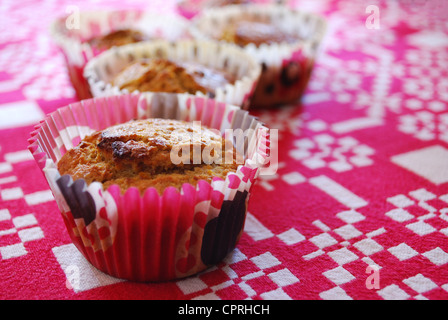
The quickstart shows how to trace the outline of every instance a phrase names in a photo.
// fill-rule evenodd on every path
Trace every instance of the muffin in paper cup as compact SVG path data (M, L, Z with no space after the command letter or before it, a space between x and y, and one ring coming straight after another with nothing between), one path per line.
M204 10L193 19L190 30L193 37L197 39L212 39L222 42L231 42L241 47L255 58L262 66L262 73L251 102L250 108L267 108L298 101L306 88L326 30L326 21L318 15L304 12L281 5L252 5L231 5L219 8L211 8Z
M166 39L172 41L189 37L187 20L178 14L157 13L141 10L133 9L131 10L104 10L79 12L79 15L75 17L71 15L61 17L52 22L50 29L51 36L56 44L60 49L65 59L69 77L79 99L86 99L92 97L87 83L83 76L83 71L86 64L90 59L114 45L120 45L150 39ZM108 39L108 43L96 41L104 38ZM113 36L115 41L109 38ZM123 33L132 33L125 34L123 39Z
M161 281L182 278L199 272L220 262L237 244L243 231L251 189L260 173L266 165L269 152L269 130L246 110L208 98L187 94L147 93L123 95L89 99L63 107L49 115L34 129L29 140L29 148L50 186L72 241L89 262L98 269L115 277L136 281ZM211 181L199 180L196 185L185 183L180 188L168 187L161 193L151 186L142 192L131 186L124 190L116 184L106 187L98 181L87 183L84 178L73 179L71 175L61 175L58 169L58 163L66 152L79 145L82 140L94 132L133 120L154 118L190 121L200 121L201 125L214 129L224 136L229 129L240 130L245 133L244 139L230 139L242 160L234 172L228 173L223 179L214 177Z
M239 47L229 44L208 40L193 40L189 39L173 42L162 40L146 41L113 48L97 56L87 63L84 72L84 76L94 97L139 92L138 88L131 89L118 85L116 79L130 68L143 62L158 59L163 62L174 62L176 66L186 64L186 69L191 69L188 74L192 74L199 70L205 70L204 76L197 81L205 86L213 84L211 90L199 91L192 91L187 93L202 96L206 95L218 101L239 106L243 109L247 109L253 94L261 73L261 66L254 58ZM167 80L163 78L158 83ZM185 91L170 91L180 93ZM151 91L156 89L147 89Z

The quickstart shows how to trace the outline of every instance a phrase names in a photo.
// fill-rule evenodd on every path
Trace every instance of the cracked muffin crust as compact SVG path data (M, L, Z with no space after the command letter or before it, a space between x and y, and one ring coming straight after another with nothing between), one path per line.
M74 180L82 178L89 184L95 181L102 182L105 188L114 184L118 185L123 193L130 187L136 187L142 195L147 188L154 187L161 195L167 187L172 186L179 190L185 182L195 186L199 180L205 180L211 182L214 177L224 179L229 172L235 172L237 168L235 148L228 148L229 145L219 133L202 126L198 126L186 121L159 119L146 119L133 121L113 126L104 130L95 132L85 137L78 146L67 151L58 163L58 169L61 175L70 174Z

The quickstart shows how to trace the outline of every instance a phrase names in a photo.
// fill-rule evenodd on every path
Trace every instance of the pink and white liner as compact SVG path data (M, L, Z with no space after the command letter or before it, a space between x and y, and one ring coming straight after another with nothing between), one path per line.
M242 232L251 189L264 163L268 142L267 128L247 112L237 107L207 98L184 94L132 94L84 100L59 109L44 119L31 134L29 148L47 180L55 198L72 241L80 251L95 267L115 277L138 281L160 281L184 277L199 272L221 260L237 243ZM160 196L154 188L148 188L142 196L136 188L130 188L123 193L116 184L105 190L100 182L94 182L87 185L83 179L73 180L67 175L61 176L57 169L57 163L65 152L76 145L89 133L107 128L112 125L146 117L161 117L180 120L199 121L204 125L220 130L224 134L226 129L253 129L248 137L249 145L256 146L241 151L244 157L244 164L240 165L235 173L229 173L224 180L215 178L212 182L200 181L196 187L185 183L180 191L170 187Z

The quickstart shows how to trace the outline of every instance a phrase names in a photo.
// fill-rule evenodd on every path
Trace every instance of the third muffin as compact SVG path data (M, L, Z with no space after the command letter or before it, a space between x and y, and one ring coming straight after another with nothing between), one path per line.
M298 11L282 5L231 5L219 9L213 8L205 10L194 19L192 25L192 35L198 39L213 39L236 44L254 57L262 65L262 73L251 103L250 108L262 108L273 107L281 104L297 102L306 88L325 29L325 21L320 17L314 14Z

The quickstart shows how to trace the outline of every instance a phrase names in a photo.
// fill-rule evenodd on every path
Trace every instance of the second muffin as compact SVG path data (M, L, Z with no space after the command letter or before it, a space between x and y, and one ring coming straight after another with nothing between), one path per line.
M218 101L235 105L244 108L248 107L261 73L261 66L256 60L242 49L234 45L205 40L206 41L186 40L174 42L156 40L136 43L110 49L89 61L84 71L84 76L88 82L92 93L94 97L99 97L126 93L153 92L187 93L211 97Z

